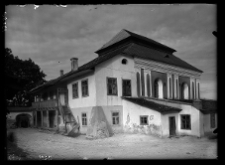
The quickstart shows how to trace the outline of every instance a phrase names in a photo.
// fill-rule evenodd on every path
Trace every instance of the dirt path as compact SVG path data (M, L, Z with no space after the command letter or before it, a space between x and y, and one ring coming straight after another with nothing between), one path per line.
M106 139L96 140L86 140L84 136L80 136L76 138L68 137L58 134L54 134L50 132L44 131L38 131L38 129L26 128L16 129L14 130L17 136L18 142L18 147L23 149L29 153L29 157L33 159L39 159L39 156L43 155L46 156L51 156L52 159L83 159L84 157L90 159L101 159L105 158L120 159L183 159L181 158L190 159L196 158L199 159L215 159L217 156L217 143L216 139L212 140L205 138L197 139L199 138L191 137L187 136L179 138L160 138L139 134L118 134L112 137Z

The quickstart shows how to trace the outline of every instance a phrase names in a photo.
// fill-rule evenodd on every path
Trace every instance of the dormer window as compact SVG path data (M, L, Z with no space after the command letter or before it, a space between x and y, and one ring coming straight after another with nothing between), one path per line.
M126 65L127 63L127 59L122 59L122 64Z

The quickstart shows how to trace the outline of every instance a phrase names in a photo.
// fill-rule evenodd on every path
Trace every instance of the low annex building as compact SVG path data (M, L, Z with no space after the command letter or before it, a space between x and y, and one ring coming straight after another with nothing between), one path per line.
M82 133L90 132L93 123L91 118L93 109L100 109L104 114L107 123L114 133L123 131L128 132L140 132L148 134L156 134L162 136L187 135L204 136L205 132L212 131L208 129L210 121L214 123L215 128L217 117L211 120L206 115L200 97L200 78L202 71L182 60L174 55L175 50L143 36L131 32L127 30L121 30L118 34L96 51L98 57L91 61L79 67L77 58L71 58L71 71L65 74L61 70L59 77L48 82L31 90L35 97L33 107L34 125L37 127L48 128L58 130L65 128L71 130L73 126L79 124L78 130ZM212 114L216 114L216 109Z

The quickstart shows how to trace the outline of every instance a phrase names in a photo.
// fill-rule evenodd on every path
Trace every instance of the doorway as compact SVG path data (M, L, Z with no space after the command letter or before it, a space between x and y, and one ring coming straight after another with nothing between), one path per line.
M172 136L176 135L176 127L175 116L171 116L173 117L169 117L169 132L170 136Z
M55 126L55 111L51 110L49 112L49 126L50 128L54 128Z

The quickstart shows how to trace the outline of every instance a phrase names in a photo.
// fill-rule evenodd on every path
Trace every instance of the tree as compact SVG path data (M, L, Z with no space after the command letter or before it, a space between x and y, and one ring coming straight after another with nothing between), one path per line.
M43 77L47 76L41 71L39 66L33 62L30 58L27 60L22 60L18 58L19 57L13 55L11 49L7 48L5 48L5 90L6 106L30 106L32 101L33 101L33 98L28 92L33 88L39 84L46 82Z

